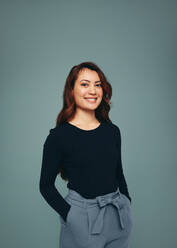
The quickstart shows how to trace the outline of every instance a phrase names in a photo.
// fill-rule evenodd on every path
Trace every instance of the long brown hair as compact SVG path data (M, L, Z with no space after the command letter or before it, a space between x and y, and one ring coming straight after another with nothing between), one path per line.
M73 118L76 110L76 106L72 92L72 90L74 87L75 81L77 80L79 72L83 69L87 68L88 69L93 70L97 72L99 77L102 84L103 91L103 95L101 103L95 111L95 116L100 123L101 121L112 122L109 117L109 112L111 107L111 103L110 100L112 96L112 87L110 83L108 81L102 70L95 63L91 62L83 62L79 64L74 66L73 66L68 75L66 79L63 95L63 106L57 117L56 122L56 126L57 126L61 123L69 120ZM60 173L61 171L61 177L65 180L67 180L64 169L60 167L59 172Z

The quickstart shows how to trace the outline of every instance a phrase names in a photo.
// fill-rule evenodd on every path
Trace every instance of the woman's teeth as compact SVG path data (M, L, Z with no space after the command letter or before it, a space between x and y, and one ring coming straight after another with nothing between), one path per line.
M92 102L96 102L97 99L93 98L86 98L87 101Z

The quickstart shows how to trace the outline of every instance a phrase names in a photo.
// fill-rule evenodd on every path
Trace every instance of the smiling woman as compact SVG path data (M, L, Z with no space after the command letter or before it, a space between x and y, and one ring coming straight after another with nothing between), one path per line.
M78 76L75 82L74 87L72 91L75 101L77 108L75 115L75 120L80 118L78 118L79 113L87 113L82 111L84 110L94 110L100 105L103 95L103 90L101 86L101 82L98 74L96 71L88 69L89 68L83 68L78 74ZM90 120L90 122L95 119L93 111L92 114L84 114L86 119Z
M99 247L114 248L112 247L129 248L129 241L132 229L131 200L123 171L121 156L121 133L119 127L109 119L110 101L112 94L112 88L106 77L100 68L92 62L84 62L73 67L70 72L66 80L64 91L63 107L57 118L56 127L50 129L43 146L43 150L42 165L40 179L40 192L51 207L59 214L61 226L60 239L60 248L72 247L73 248L81 248L88 247L92 248ZM68 194L64 199L55 186L55 179L58 174L67 182Z

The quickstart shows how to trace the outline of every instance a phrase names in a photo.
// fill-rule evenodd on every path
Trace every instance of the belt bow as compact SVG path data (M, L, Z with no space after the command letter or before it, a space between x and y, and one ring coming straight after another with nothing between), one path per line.
M117 208L120 221L121 227L123 230L124 228L124 226L122 218L122 212L121 210L123 206L120 206L117 198L113 198L111 197L105 198L101 196L97 196L99 197L96 197L98 204L100 208L99 214L98 215L93 226L92 231L91 229L91 234L96 234L101 232L103 225L104 216L105 210L106 205L111 204L112 204Z

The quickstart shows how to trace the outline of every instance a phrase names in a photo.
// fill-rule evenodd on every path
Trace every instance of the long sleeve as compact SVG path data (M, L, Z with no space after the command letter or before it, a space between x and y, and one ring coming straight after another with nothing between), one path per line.
M55 186L55 182L62 160L62 146L61 144L59 135L57 134L55 129L50 129L50 132L46 139L44 144L43 147L42 164L40 177L39 188L40 192L49 205L59 214L61 215L64 220L65 221L66 221L67 215L70 209L71 205L67 203L60 193L58 191Z
M129 199L131 203L132 202L131 198L129 194L128 188L124 174L123 170L121 154L121 134L120 130L116 125L117 129L116 127L117 133L116 131L117 135L115 136L117 136L118 152L118 161L117 170L119 178L119 188L121 192L121 193L125 194Z

